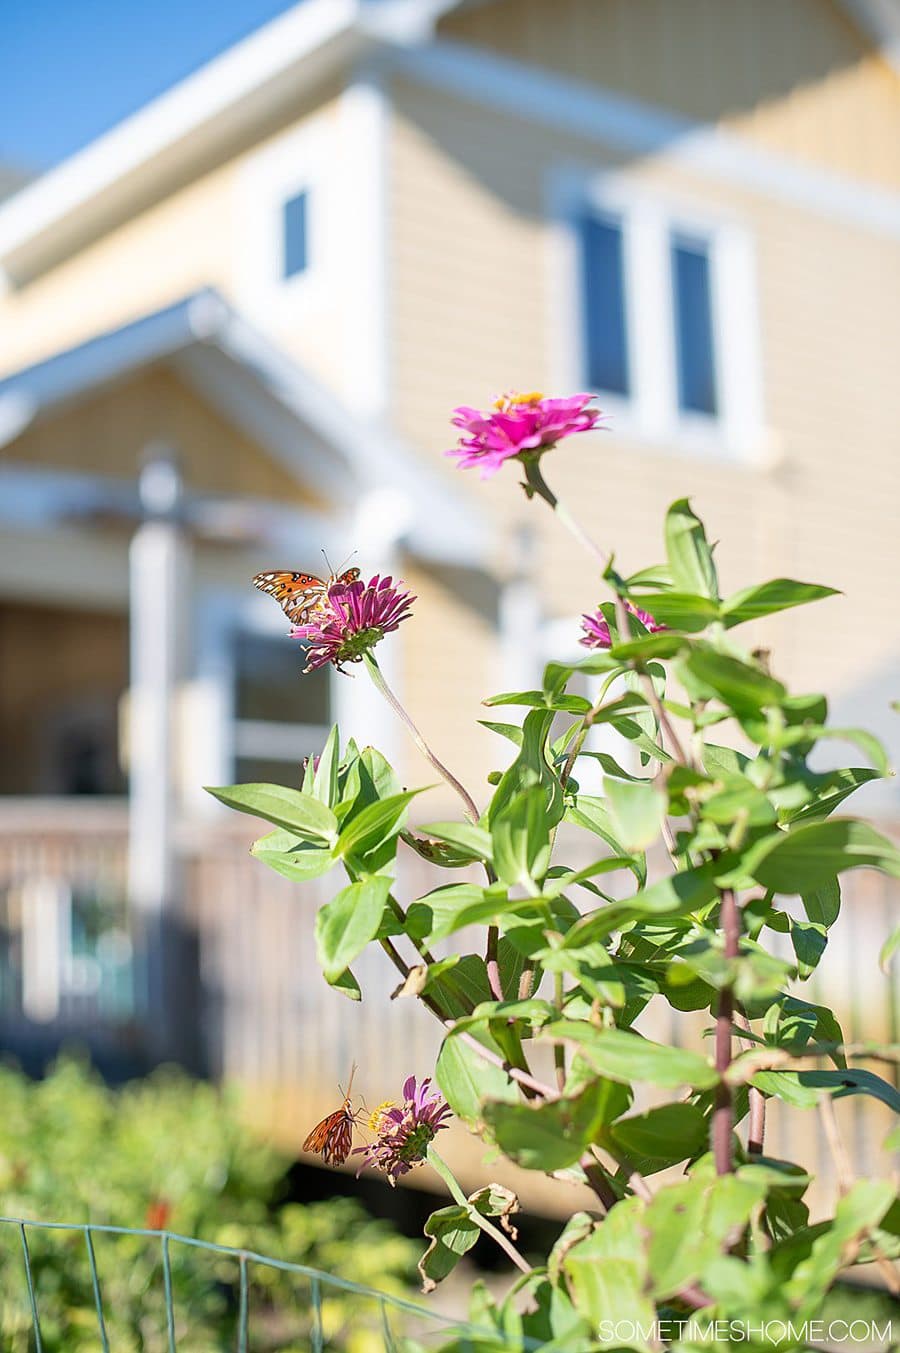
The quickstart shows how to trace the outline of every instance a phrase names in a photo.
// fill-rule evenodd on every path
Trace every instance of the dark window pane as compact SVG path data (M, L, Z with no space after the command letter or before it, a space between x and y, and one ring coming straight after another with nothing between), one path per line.
M238 757L235 764L235 774L236 782L241 784L254 783L275 784L299 790L303 779L303 764L298 760ZM308 755L317 755L321 750L321 746L309 748Z
M283 209L283 276L288 278L305 270L308 265L308 226L307 217L308 193L302 192L285 203Z
M238 719L326 725L330 723L330 685L328 667L306 675L301 672L305 661L302 646L285 638L240 634L236 638L236 673L235 714Z
M673 296L677 361L679 406L682 411L716 415L717 399L709 250L703 245L675 241L672 247Z
M630 389L624 285L623 236L620 224L588 216L581 223L585 343L587 358L587 383L593 388L628 396Z

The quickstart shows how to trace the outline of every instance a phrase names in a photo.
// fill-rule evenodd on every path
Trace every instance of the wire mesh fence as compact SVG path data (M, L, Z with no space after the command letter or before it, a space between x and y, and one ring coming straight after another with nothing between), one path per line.
M301 1353L340 1349L404 1353L410 1349L432 1348L453 1336L458 1348L496 1346L496 1335L410 1300L298 1263L166 1231L105 1225L39 1221L5 1216L0 1217L2 1256L0 1338L7 1353L56 1353L56 1349L96 1349L104 1353L124 1347L162 1353L196 1353L229 1348L241 1353ZM157 1249L154 1278L158 1291L143 1285L143 1308L130 1313L111 1308L104 1296L104 1266L97 1254L102 1242L140 1242ZM60 1325L59 1290L77 1262L87 1267L93 1311L82 1310ZM186 1254L215 1259L215 1268L197 1282L187 1279L184 1262ZM271 1282L257 1283L260 1274L286 1279L290 1289L281 1292L281 1315L275 1317ZM108 1264L134 1263L134 1250L106 1256ZM64 1252L42 1244L49 1237L65 1238ZM218 1295L217 1318L211 1321L209 1294ZM52 1296L52 1313L41 1312L46 1295ZM232 1308L230 1319L221 1319L222 1303Z

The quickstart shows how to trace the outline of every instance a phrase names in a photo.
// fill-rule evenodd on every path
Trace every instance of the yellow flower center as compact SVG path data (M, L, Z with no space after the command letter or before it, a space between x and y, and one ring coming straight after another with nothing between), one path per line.
M383 1114L394 1106L394 1101L385 1100L375 1107L370 1114L368 1121L369 1128L374 1132L378 1131L380 1127Z
M494 408L500 411L505 412L514 407L522 405L534 405L540 402L544 397L543 393L538 391L524 392L511 391L500 397L494 403Z

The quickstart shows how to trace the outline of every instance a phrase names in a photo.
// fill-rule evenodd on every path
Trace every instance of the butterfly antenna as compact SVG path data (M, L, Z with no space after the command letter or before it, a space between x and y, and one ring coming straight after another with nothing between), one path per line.
M345 1100L349 1100L351 1094L353 1082L357 1068L355 1061L351 1066L351 1070L346 1091L345 1093L340 1085L339 1088Z
M333 569L327 554L327 553L323 547L321 551L322 552L328 571L330 577L334 578L336 575Z
M359 552L354 548L341 564L338 573L342 573L352 558Z

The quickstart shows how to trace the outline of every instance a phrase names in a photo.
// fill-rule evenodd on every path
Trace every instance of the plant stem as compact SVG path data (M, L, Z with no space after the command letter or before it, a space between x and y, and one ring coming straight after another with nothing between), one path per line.
M489 986L494 999L498 1001L503 1001L503 994L498 957L499 929L497 925L491 923L487 929L487 935L485 961Z
M604 570L608 567L612 556L597 545L566 507L550 488L543 476L538 459L525 459L524 464L527 491L542 498L579 543L590 553Z
M434 1149L433 1144L427 1149L427 1160L444 1181L454 1201L466 1209L471 1220L483 1231L492 1238L517 1267L525 1274L529 1274L533 1271L510 1239L500 1229L496 1227L469 1201L446 1163Z
M715 1028L715 1065L720 1077L716 1091L711 1127L711 1142L717 1174L723 1175L732 1172L733 1095L731 1086L726 1078L732 1059L732 1025L734 1013L734 996L733 987L730 982L720 991ZM724 934L726 959L736 958L739 950L740 920L736 896L733 889L724 889L721 896L721 923Z
M393 914L404 927L404 932L411 941L418 953L426 964L433 964L436 960L428 948L422 942L407 934L406 927L407 918L405 910L392 894L388 894L388 904Z
M464 787L431 750L411 718L388 685L376 660L371 653L366 653L363 660L367 670L374 684L409 731L417 747L447 784L459 795L472 822L477 823L480 815L474 801Z
M564 1090L566 1079L566 1068L565 1047L562 1042L555 1042L554 1047L554 1062L558 1089L561 1094ZM563 973L555 973L554 978L554 1003L561 1019L563 1013L564 991Z
M532 1076L530 1072L515 1067L481 1043L466 1031L461 1031L457 1036L486 1061L504 1071L510 1078L529 1090L545 1099L552 1101L558 1098L557 1092L550 1086ZM450 1029L454 1026L451 1021L445 1021Z

